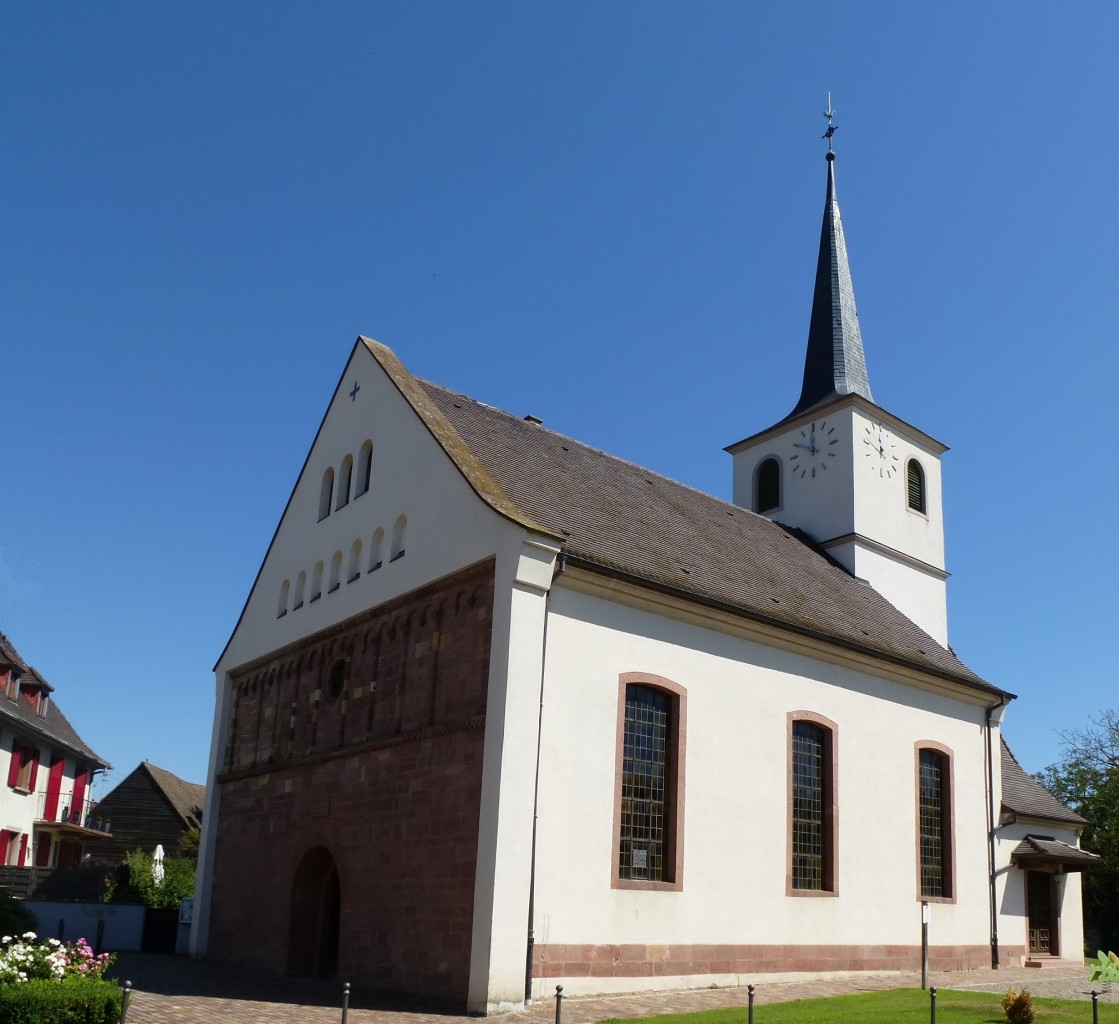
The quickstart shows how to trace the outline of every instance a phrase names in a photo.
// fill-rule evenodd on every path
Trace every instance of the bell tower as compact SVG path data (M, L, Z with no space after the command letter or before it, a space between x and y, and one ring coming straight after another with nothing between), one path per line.
M831 147L834 114L829 105L826 195L801 394L792 411L778 423L725 449L733 456L733 500L737 504L800 530L855 576L867 582L942 645L948 644L940 456L947 447L875 403L871 392L835 184L835 155Z

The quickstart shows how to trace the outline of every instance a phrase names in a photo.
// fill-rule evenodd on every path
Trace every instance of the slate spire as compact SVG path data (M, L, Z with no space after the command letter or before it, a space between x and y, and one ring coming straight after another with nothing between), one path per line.
M790 417L844 395L857 394L873 402L870 388L835 185L833 153L830 149L826 156L828 168L826 197L801 396Z

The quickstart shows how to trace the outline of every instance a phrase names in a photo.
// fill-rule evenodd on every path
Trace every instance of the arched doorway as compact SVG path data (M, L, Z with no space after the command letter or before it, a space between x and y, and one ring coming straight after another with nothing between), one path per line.
M302 976L335 977L338 964L341 892L337 867L331 854L325 847L317 846L307 852L301 860L294 874L291 891L288 956L288 974Z

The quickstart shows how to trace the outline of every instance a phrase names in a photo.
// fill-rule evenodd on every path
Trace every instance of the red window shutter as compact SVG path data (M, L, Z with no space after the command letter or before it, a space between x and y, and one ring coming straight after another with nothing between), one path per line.
M35 863L36 867L47 867L49 863L51 847L51 839L49 835L42 835L36 848Z
M72 823L83 824L82 813L83 815L85 794L89 772L88 768L82 766L76 772L71 803L70 819Z
M61 784L65 765L65 758L60 755L54 755L51 760L43 818L48 821L56 821L61 788Z
M31 751L31 767L28 785L29 791L33 793L35 789L40 761L40 751L36 748Z
M6 830L0 830L0 865L6 865L7 861L8 850L10 839L13 834Z
M26 859L28 839L28 834L21 834L20 839L18 862L18 866L22 867L26 865Z
M21 761L22 745L18 739L14 739L8 777L8 785L13 787L18 784Z

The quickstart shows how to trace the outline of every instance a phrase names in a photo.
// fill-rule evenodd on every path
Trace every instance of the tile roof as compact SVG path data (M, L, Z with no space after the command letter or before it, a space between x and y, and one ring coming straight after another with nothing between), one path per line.
M473 456L522 515L562 539L568 558L750 617L939 675L993 696L1012 697L980 678L869 586L858 581L801 534L751 512L435 384L417 382L436 410L416 408L432 430L448 421ZM379 359L387 349L368 343Z
M162 793L182 820L187 828L200 827L205 799L205 786L185 781L166 770L145 761L139 767L147 772L154 784Z
M1001 749L1002 806L1005 811L1024 816L1079 825L1088 824L1085 819L1068 808L1021 768L1006 742L1002 738Z
M1074 870L1093 865L1102 859L1099 855L1087 852L1051 837L1028 835L1014 849L1011 854L1011 862L1059 863Z
M52 695L42 716L23 699L12 700L0 694L0 721L17 732L21 730L58 742L72 752L84 757L96 767L108 767L108 763L93 751L81 738L63 713ZM25 662L9 639L0 631L0 668L16 668L27 682L33 682L50 694L54 689L40 673Z

